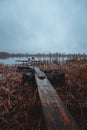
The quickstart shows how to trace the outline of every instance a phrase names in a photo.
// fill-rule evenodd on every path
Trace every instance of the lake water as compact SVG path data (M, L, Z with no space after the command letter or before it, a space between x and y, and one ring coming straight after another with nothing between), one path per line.
M28 58L24 57L19 58L15 57L13 58L1 59L0 60L0 64L11 65L17 64L19 63L15 61L18 60L28 60Z
M17 60L28 60L28 58L33 59L30 57L27 58L27 57L11 57L6 59L0 59L0 64L5 64L5 65L15 65L15 64L18 64ZM43 61L44 60L50 61L50 57L45 57L44 59L43 57L35 57L35 60L37 60L37 61ZM63 59L63 60L62 59L60 59L60 63L63 63L65 60L67 60L67 59ZM55 60L55 58L52 58L51 61L54 61ZM63 61L64 60L64 61Z
M19 57L13 57L15 58L11 57L10 58L4 59L0 59L0 64L10 65L14 65L19 63L21 63L16 61L19 60L28 60L28 58L33 59L30 57L26 58L28 57L21 57L17 58ZM35 60L40 61L38 60L42 61L43 60L42 56L41 58L37 57L39 58L35 57ZM49 58L44 59L47 60L49 60Z

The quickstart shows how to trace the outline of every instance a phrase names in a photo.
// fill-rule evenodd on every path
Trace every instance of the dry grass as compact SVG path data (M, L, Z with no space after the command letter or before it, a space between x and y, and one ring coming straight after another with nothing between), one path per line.
M0 77L0 130L28 130L26 129L33 130L37 130L41 129L42 130L46 130L45 122L44 121L39 98L37 89L35 89L27 83L26 82L23 86L21 83L22 77L22 73L17 72L16 67L14 66L10 67L2 65L0 65L0 71L2 74ZM87 107L87 61L75 61L65 64L61 65L57 64L47 65L42 64L40 67L45 70L49 69L54 69L62 71L66 73L66 80L67 86L62 88L58 87L59 88L55 88L58 93L70 112L77 121L79 125L80 125L82 130L86 130L87 126L87 111L86 113Z
M65 73L66 75L66 80L67 86L62 88L63 87L59 87L55 88L58 93L60 96L65 105L68 109L71 114L75 119L80 126L82 130L86 130L87 126L87 60L83 60L81 61L71 61L67 63L61 65L59 64L53 64L46 66L48 65L42 65L41 68L45 70L45 69L54 70L59 70Z
M23 86L21 83L22 79L22 73L20 73L16 71L16 67L9 67L1 65L0 66L0 70L3 74L0 78L0 130L28 130L38 130L40 126L43 130L45 126L41 124L42 120L44 123L43 118L42 111L37 89L35 89L27 83L26 82Z

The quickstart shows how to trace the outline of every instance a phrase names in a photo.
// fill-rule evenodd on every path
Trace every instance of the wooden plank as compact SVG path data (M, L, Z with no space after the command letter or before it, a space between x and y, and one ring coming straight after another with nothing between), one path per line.
M37 86L38 86L38 90L41 102L44 115L47 127L47 130L80 130L80 129L77 125L75 121L68 111L67 109L61 100L57 93L54 89L51 84L48 80L45 75L39 68L35 67L35 75ZM43 78L39 78L44 76L46 77L42 79Z
M45 79L46 77L46 76L43 71L41 71L38 67L34 67L35 73L39 79Z

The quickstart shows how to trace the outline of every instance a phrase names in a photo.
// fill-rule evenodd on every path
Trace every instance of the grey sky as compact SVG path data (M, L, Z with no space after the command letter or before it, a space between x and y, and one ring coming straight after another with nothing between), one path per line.
M0 51L17 52L26 52L30 53L45 52L56 52L77 53L86 53L87 51L87 0L0 0Z

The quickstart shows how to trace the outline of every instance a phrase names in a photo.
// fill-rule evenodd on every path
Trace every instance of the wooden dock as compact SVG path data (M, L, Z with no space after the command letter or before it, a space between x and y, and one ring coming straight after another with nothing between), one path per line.
M60 98L58 94L53 87L50 82L47 78L44 72L39 68L35 66L29 65L31 66L19 66L20 70L21 68L23 69L27 68L29 72L30 69L34 70L35 78L38 89L38 91L41 102L43 113L47 128L47 130L80 130L80 129L76 122L69 112L68 111L66 107Z
M41 102L43 112L47 127L47 130L80 130L80 129L77 124L73 117L72 117L63 103L57 93L54 89L44 73L44 72L41 71L38 67L34 67L35 73L35 77L38 88L38 90Z

